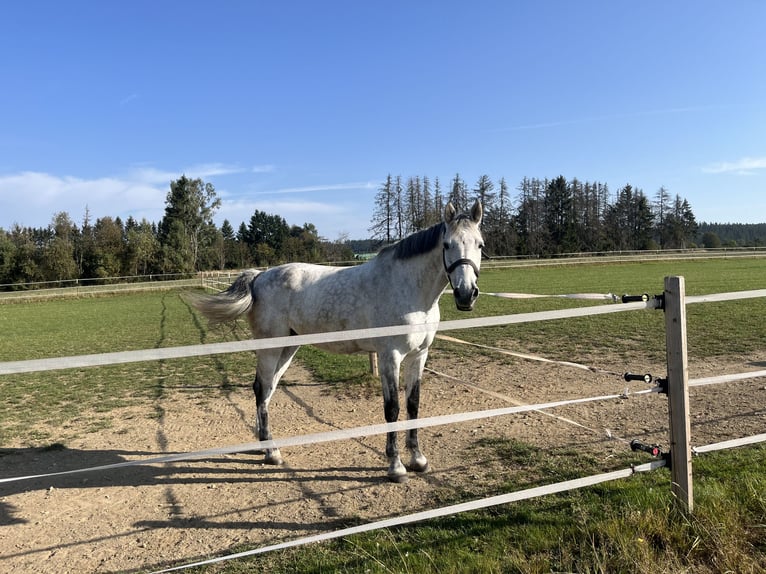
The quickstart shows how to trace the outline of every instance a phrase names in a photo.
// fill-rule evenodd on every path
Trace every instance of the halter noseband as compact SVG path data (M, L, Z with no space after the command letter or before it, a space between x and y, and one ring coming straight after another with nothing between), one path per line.
M443 262L446 273L451 287L454 288L451 277L451 273L458 267L462 265L468 265L474 270L477 280L479 276L479 269L475 263L471 260L467 258L461 258L455 261L448 266L446 260L446 249L443 249Z

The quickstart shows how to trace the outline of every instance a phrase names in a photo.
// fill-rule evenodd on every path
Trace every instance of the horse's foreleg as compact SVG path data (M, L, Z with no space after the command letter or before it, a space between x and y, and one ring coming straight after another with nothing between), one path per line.
M399 413L398 383L400 360L397 356L387 356L379 354L380 367L379 367L383 393L385 421L389 423L398 421ZM387 474L390 481L399 483L407 481L407 471L400 459L396 432L387 432L386 453L389 464Z
M421 379L427 357L428 349L423 349L405 359L404 372L408 419L413 420L418 418ZM418 437L418 429L409 429L407 433L406 445L411 454L409 469L418 472L426 472L429 468L427 458L420 452Z
M256 425L259 441L272 440L270 428L268 407L279 380L286 370L298 347L280 349L258 353L258 363L253 388L256 400ZM279 449L266 449L264 462L268 464L282 464L283 460Z

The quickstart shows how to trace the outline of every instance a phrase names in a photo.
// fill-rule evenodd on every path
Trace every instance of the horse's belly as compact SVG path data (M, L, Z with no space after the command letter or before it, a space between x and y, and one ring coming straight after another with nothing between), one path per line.
M362 352L366 350L373 350L371 349L367 349L361 345L359 341L341 341L337 342L313 344L313 346L325 351L336 354L352 354Z

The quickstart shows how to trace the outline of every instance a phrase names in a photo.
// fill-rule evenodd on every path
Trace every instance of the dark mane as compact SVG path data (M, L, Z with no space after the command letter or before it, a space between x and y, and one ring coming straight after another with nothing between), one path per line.
M391 252L396 259L406 259L429 252L437 246L441 240L444 232L444 223L442 222L424 230L414 233L395 243L382 249L379 254Z

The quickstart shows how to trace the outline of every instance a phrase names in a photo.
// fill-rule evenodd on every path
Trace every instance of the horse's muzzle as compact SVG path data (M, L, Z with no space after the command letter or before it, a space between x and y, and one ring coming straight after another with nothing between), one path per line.
M453 294L457 309L461 311L472 311L475 302L479 295L479 291L478 287L474 287L471 289L463 289L457 288L453 289Z

